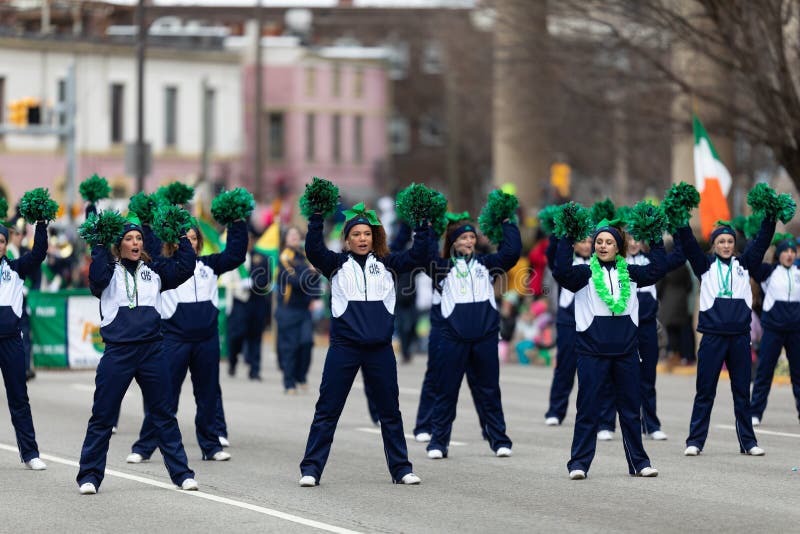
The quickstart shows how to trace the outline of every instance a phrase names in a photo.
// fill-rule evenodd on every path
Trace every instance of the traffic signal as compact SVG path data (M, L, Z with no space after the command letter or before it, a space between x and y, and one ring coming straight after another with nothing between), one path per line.
M557 190L562 198L568 198L570 195L570 179L571 169L569 165L562 163L554 163L551 167L551 177L550 182Z
M19 100L12 101L8 104L9 112L9 122L18 126L23 126L27 125L28 114L27 113L27 105L24 98Z
M31 125L41 124L41 104L39 100L34 98L24 98L26 104L27 122L30 126Z

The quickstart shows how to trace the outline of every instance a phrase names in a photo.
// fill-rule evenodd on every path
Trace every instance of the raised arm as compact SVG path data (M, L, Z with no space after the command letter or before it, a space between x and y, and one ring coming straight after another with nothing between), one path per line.
M707 257L703 252L692 232L691 228L688 225L678 229L675 235L680 241L683 252L691 267L696 277L700 279L703 274L708 271L710 264Z
M306 257L313 266L324 276L330 280L334 271L339 267L339 255L333 251L329 250L325 244L323 233L323 217L319 214L314 214L309 218L308 231L306 236L305 247Z
M47 222L36 222L34 241L33 247L31 251L24 254L18 259L10 262L10 268L16 271L20 276L25 277L33 274L45 259L46 257L48 245Z
M431 230L427 224L416 228L414 232L414 237L411 249L399 252L389 254L383 261L387 268L398 274L411 271L418 268L427 268L430 260L430 253L431 249L429 232L430 234Z
M187 237L185 235L180 238L179 246L175 254L171 257L160 257L153 260L151 267L161 278L161 291L165 291L170 289L174 289L192 277L196 263L196 255Z
M157 237L149 224L141 224L145 251L153 258L158 257L162 255L162 241Z
M401 222L399 226L396 234L389 246L390 253L394 253L403 251L411 240L412 236L412 229L406 222Z
M770 244L775 231L776 221L768 216L762 222L758 233L755 238L746 248L739 260L750 273L757 271Z
M561 287L571 291L576 292L588 284L591 274L591 269L587 264L573 265L573 254L574 256L573 242L567 238L563 238L558 241L555 257L553 275L555 279Z
M482 258L485 267L491 272L499 270L505 272L511 269L519 260L522 249L521 239L519 230L517 226L509 222L502 223L503 236L503 240L500 244L496 253L487 255Z
M748 269L751 276L757 283L762 283L768 279L771 276L778 264L776 263L762 263L755 269Z
M664 246L662 242L650 243L650 256L649 254L650 263L646 265L629 265L628 268L631 279L636 282L638 287L648 286L654 284L662 278L667 273L667 259Z
M90 289L93 295L100 298L103 291L109 284L113 276L116 263L109 249L103 245L95 245L91 251L92 261L89 267L89 277Z
M547 264L552 273L554 269L555 260L556 256L556 252L558 244L558 239L555 235L551 234L548 238L548 245L546 250Z
M248 242L247 224L242 220L232 223L228 228L226 245L223 251L219 253L202 256L197 259L207 265L218 275L232 270L243 264L246 258Z

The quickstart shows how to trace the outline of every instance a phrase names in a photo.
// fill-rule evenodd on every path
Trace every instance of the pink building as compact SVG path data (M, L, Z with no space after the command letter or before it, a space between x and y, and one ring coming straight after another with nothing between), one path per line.
M263 123L262 130L263 192L267 200L287 195L294 202L312 176L325 177L338 185L345 201L372 200L382 191L381 185L388 159L387 117L390 104L384 49L344 46L313 49L300 46L294 37L264 38L265 60L263 70ZM255 150L254 65L251 61L244 69L243 88L245 144L241 183L250 188L253 183Z

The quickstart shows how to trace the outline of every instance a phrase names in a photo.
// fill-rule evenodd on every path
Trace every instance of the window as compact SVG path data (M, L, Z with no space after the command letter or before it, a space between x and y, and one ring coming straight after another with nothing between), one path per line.
M406 43L393 43L388 45L388 59L389 65L388 74L390 79L395 80L405 79L408 73L409 53L409 45Z
M429 42L424 46L421 62L421 70L427 74L441 74L443 67L443 54L441 45L436 42Z
M123 130L124 106L124 84L111 84L111 128L110 135L112 144L117 144L122 143L124 134Z
M425 114L420 119L420 130L419 128L420 141L423 145L432 146L441 146L445 144L445 139L442 122L440 118L437 114Z
M389 131L390 147L392 154L402 154L407 153L410 149L410 129L408 120L406 118L399 116L393 116L389 122Z
M332 160L337 163L341 161L341 115L335 114L332 118Z
M168 148L175 148L177 141L177 87L171 86L167 86L165 90L164 119L165 133L165 146Z
M280 112L269 113L269 157L273 160L280 160L284 158L285 151L284 138L284 114Z
M315 67L311 66L306 68L306 73L305 78L306 84L306 96L314 96L316 91L316 71Z
M306 148L305 152L307 161L314 161L316 156L315 150L316 140L315 130L316 128L316 116L312 113L308 113L306 116Z
M342 74L340 66L338 64L334 64L332 71L332 92L333 96L337 97L341 96L341 82Z
M215 123L216 91L212 88L206 87L204 91L203 113L204 129L204 134L205 136L204 143L209 152L213 152L215 148L215 134L216 128Z
M363 117L359 116L354 117L353 132L353 161L360 164L363 160Z
M356 69L354 76L354 96L357 98L362 98L364 94L364 69L360 67Z

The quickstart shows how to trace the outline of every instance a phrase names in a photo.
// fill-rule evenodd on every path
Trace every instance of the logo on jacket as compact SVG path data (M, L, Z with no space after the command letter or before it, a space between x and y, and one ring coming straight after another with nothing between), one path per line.
M741 277L742 276L744 276L744 270L742 266L740 265L738 266L737 267L737 275Z
M794 278L795 279L795 283L800 284L800 273L795 273Z
M140 278L145 282L150 282L152 279L152 275L150 271L148 270L142 270L140 274Z
M7 282L11 280L11 271L9 270L3 270L2 275L2 279Z
M370 275L375 276L379 275L381 271L380 265L374 263L370 265L368 270L369 270Z
M208 272L204 269L200 269L199 272L199 276L204 279L208 279L209 277L209 276Z

